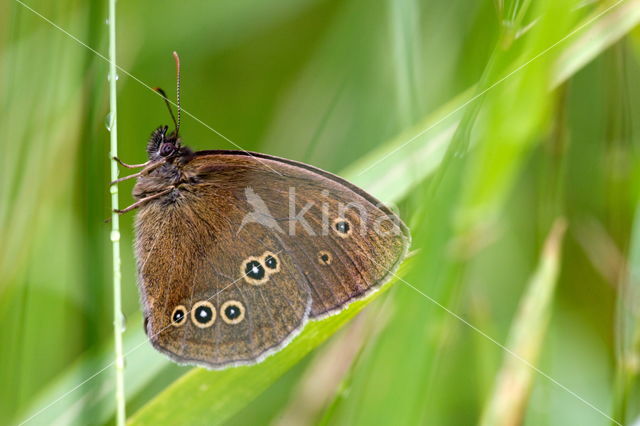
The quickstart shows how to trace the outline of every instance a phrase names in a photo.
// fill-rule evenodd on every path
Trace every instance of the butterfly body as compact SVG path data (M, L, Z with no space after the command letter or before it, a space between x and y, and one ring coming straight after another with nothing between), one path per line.
M387 280L405 256L410 243L409 231L395 214L361 189L336 176L308 165L262 154L239 151L191 151L162 127L153 132L147 148L151 166L139 174L133 193L140 204L136 220L136 249L139 286L145 319L145 330L153 346L176 361L215 369L258 362L286 345L308 321L337 313L351 302L366 296Z

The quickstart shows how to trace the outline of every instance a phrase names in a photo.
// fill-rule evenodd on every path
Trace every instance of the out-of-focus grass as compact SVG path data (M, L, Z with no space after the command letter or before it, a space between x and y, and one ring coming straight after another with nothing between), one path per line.
M616 395L614 411L617 417L623 421L632 416L637 408L637 404L633 399L637 391L634 386L640 370L640 274L639 266L640 262L640 204L636 209L634 220L631 245L628 260L628 273L621 277L621 287L618 299L617 312L617 340L616 352L618 365L617 370Z
M183 64L183 101L185 108L242 147L306 161L344 175L386 201L394 202L413 230L416 253L412 269L383 296L366 321L385 324L361 349L325 407L307 420L335 424L467 424L479 421L501 370L503 351L432 301L436 301L502 343L517 326L521 337L537 331L537 367L619 421L629 422L638 417L633 278L637 260L635 243L630 250L632 218L637 207L640 88L637 82L640 39L636 30L639 2L519 1L494 2L390 0L373 5L365 0L276 0L269 2L223 0L209 3L118 2L119 64L150 86L173 87L174 72L169 52L179 50ZM108 228L101 221L108 216L106 104L106 64L13 0L0 3L0 129L3 133L0 172L0 341L6 346L0 355L0 418L16 421L49 407L30 424L113 422L112 368L57 400L112 361ZM123 217L124 312L129 326L125 338L128 413L163 403L171 411L172 391L186 392L185 384L214 382L219 374L174 366L150 348L142 334L131 246L132 216ZM294 363L308 351L295 346L261 366L274 372L249 394L241 370L224 372L229 395L243 395L208 421L247 424L274 422L294 404L305 404L304 395L293 395L310 362ZM529 371L530 393L522 394L516 422L531 424L607 424L611 421L551 382ZM552 221L561 214L570 223L555 292L540 309L552 311L545 335L542 320L516 312ZM121 76L119 99L121 157L140 163L149 131L169 118L155 95L126 76ZM106 2L25 2L97 50L106 53ZM183 127L185 141L197 149L234 147L188 117ZM494 88L494 83L593 17L595 21ZM193 416L206 412L208 399L193 399ZM444 155L455 133L454 145L464 148ZM318 322L323 339L334 331ZM181 400L180 410L189 413L189 400ZM460 108L475 95L481 95L473 104ZM497 406L502 414L517 407ZM146 408L136 418L150 418Z
M563 218L558 218L554 224L544 245L539 264L529 283L512 325L506 347L509 352L505 352L503 365L497 378L493 394L486 405L480 423L482 425L511 425L520 424L534 377L538 372L531 367L536 364L543 346L551 311L554 292L559 273L563 237L567 226Z

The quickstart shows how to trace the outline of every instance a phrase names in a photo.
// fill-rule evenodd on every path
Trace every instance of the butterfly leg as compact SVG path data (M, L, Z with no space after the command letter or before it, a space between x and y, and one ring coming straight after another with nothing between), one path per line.
M144 163L140 164L129 164L125 163L117 157L114 156L113 159L114 160L120 164L121 166L132 169L135 168L145 167L149 165L151 162L150 160Z
M141 199L134 203L123 209L114 209L114 213L115 212L119 214L123 214L138 208L147 202L165 195L174 190L174 187L172 186L160 192L146 197Z
M110 182L110 186L126 180L143 176L149 173L157 168L161 165L165 163L165 162L164 158L163 160L152 163L146 166L144 169L137 173L120 178Z

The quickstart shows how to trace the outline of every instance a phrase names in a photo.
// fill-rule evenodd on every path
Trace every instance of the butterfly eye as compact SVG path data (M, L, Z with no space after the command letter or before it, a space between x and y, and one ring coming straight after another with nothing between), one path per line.
M232 300L225 302L220 309L223 320L228 324L236 324L240 322L244 319L245 315L245 308L241 302Z
M179 305L174 308L174 309L171 315L171 319L172 325L176 326L177 327L183 325L185 321L186 317L186 309L183 305Z
M216 312L214 306L208 301L204 300L196 303L193 308L191 312L192 321L197 327L201 328L205 328L211 326L214 322L216 318Z
M163 143L160 148L160 155L164 157L166 157L172 154L175 150L175 145L171 143Z

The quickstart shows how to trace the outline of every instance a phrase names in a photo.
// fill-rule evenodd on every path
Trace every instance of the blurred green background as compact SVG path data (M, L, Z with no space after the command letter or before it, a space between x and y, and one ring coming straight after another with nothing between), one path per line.
M640 65L640 1L524 0L270 0L187 0L179 2L118 1L118 65L148 86L163 86L173 99L175 71L170 52L177 49L182 59L182 105L187 111L243 148L300 160L340 174L393 205L412 229L414 254L385 293L327 321L316 323L287 349L259 365L218 372L179 367L151 349L142 330L132 250L132 214L122 217L127 409L132 424L475 424L580 425L632 424L640 413L637 372L640 367L640 174L639 161ZM77 40L106 55L106 1L0 1L0 324L0 423L15 424L113 424L114 390L110 226L102 221L109 216L108 101L107 63ZM119 156L129 163L144 162L148 133L170 119L159 97L124 72L118 79ZM237 148L191 117L185 117L181 131L185 143L196 149ZM132 182L121 184L121 205L129 205Z

